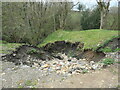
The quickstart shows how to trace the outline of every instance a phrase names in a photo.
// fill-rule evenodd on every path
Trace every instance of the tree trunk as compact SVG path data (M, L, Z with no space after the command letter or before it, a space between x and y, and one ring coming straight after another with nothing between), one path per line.
M101 11L101 18L100 25L100 29L103 29L103 11Z
M105 11L101 11L101 18L100 25L100 29L103 29L104 27L106 15L107 14L103 12Z

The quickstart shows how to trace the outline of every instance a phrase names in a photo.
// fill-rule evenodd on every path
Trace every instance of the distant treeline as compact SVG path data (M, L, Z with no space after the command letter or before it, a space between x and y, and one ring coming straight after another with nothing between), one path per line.
M51 33L59 29L68 30L81 30L94 29L98 29L100 26L100 12L98 7L97 6L92 10L81 7L78 7L79 11L76 12L72 10L73 6L74 6L73 3L67 2L44 2L3 2L2 5L2 39L9 42L19 42L28 43L34 45L36 45L43 41L43 39L49 35ZM118 17L117 16L118 14L114 12L111 11L106 21L105 29L118 29L117 22Z

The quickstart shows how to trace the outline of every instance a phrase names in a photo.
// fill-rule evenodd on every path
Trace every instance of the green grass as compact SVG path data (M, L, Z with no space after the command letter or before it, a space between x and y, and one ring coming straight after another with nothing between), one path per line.
M20 46L24 44L16 43L8 43L4 41L1 41L0 39L0 46L1 50L0 48L0 53L6 54L11 53L9 52L16 50L14 49ZM6 43L3 43L4 42Z
M96 49L99 45L103 44L106 40L108 40L114 36L118 36L118 31L109 30L105 30L95 29L96 30L92 30L78 31L67 31L59 30L55 32L50 35L40 44L37 46L40 47L46 45L48 43L52 43L56 41L60 41L64 40L66 41L75 42L79 41L84 43L84 49Z
M107 52L105 53L109 52L113 52L113 50L109 47L105 47L107 48L103 48L99 51Z
M111 58L106 58L101 62L104 63L106 65L110 65L115 63L115 60Z

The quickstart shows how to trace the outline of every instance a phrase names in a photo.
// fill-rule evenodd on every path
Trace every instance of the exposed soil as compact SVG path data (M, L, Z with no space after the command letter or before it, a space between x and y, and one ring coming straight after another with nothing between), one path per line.
M50 43L43 47L42 48L38 48L34 46L30 46L26 45L21 46L14 51L13 53L5 55L6 56L2 56L2 60L5 61L9 61L15 63L16 65L25 64L23 65L33 66L31 65L35 62L37 62L39 65L41 60L44 61L42 60L48 61L54 59L52 58L56 58L62 60L61 56L55 55L59 53L64 53L69 57L73 57L78 59L82 59L84 58L89 61L97 61L101 59L105 56L105 54L101 52L97 52L90 50L83 51L82 49L84 45L83 43L77 42L74 43L62 41L58 41L54 43ZM34 52L31 50L34 49ZM30 52L32 53L29 53Z

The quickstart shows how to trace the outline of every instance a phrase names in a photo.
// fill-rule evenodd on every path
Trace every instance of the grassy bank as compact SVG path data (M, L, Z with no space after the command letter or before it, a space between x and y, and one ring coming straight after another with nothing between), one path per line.
M79 41L84 43L84 49L96 49L99 45L103 44L106 40L108 40L113 37L116 36L118 36L118 31L108 30L104 30L96 29L94 30L78 31L67 31L59 30L55 32L50 35L40 44L37 46L40 47L46 45L48 43L52 43L56 41L60 41L64 40L72 42L76 42Z

